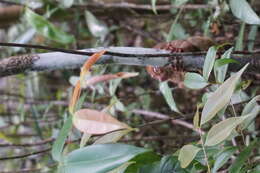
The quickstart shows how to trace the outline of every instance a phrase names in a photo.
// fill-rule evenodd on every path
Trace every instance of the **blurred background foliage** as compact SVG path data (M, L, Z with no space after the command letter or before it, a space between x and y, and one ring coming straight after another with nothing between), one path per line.
M70 49L80 49L103 46L120 46L153 47L156 43L179 39L184 39L190 36L200 35L209 36L218 44L229 43L236 45L237 50L260 50L260 40L256 39L259 29L257 25L247 25L233 16L226 1L222 0L160 0L154 1L144 0L10 0L8 1L0 1L0 42L9 42L37 44ZM8 171L12 172L21 170L29 172L53 172L56 166L49 153L51 144L56 137L67 115L68 100L72 90L73 76L78 76L80 69L34 73L33 72L2 78L0 80L0 154L4 159L0 161L1 172ZM134 78L112 81L94 86L86 91L86 102L84 103L87 107L101 109L115 100L118 100L111 112L115 116L120 120L134 127L144 124L155 119L141 114L140 111L150 111L157 112L174 117L178 115L169 108L159 89L159 82L151 78L147 74L144 67L140 67L121 65L100 65L93 68L93 74L115 73L120 71L139 72L139 76ZM154 125L148 126L126 136L121 140L126 143L153 149L160 154L171 154L184 145L193 141L199 140L199 135L191 129L167 121ZM201 92L178 88L172 84L169 84L179 110L185 115L184 119L186 123L191 124L196 109L197 103L201 98ZM28 49L12 47L1 47L0 57L3 58L18 54L47 52L42 50ZM258 93L259 86L251 86L243 93L243 97L237 97L237 102L244 102ZM251 0L251 5L257 14L260 14L260 2ZM253 132L248 136L259 136L259 129L260 123L258 118ZM74 129L72 133L71 141L79 139L80 133ZM65 149L69 151L78 147L78 142L74 142ZM11 158L13 156L22 156L29 153L28 157ZM241 112L241 105L236 105L236 110ZM33 152L40 152L35 156Z

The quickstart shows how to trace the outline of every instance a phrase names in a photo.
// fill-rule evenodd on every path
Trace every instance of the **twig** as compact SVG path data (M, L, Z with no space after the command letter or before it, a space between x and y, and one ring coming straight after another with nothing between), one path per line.
M154 118L166 120L171 120L172 124L179 125L180 125L187 128L197 132L197 133L201 133L200 132L204 134L205 132L197 130L193 125L184 121L180 119L172 118L164 114L158 113L159 112L154 112L143 110L141 110L135 109L131 111L134 113L144 115L151 118Z
M20 155L18 155L7 157L1 157L0 160L8 160L19 159L27 157L34 155L41 154L41 153L45 153L51 150L51 148L46 148L48 149L41 150L34 152L24 154Z

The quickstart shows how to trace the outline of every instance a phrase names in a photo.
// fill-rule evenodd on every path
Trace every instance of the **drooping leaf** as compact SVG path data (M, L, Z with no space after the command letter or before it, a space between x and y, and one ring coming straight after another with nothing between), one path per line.
M64 170L65 173L73 173L71 172L80 173L104 173L112 170L127 162L134 157L140 154L147 152L148 150L146 149L133 146L124 144L99 144L95 145L91 145L80 149L75 150L68 154L64 160L64 163L60 165L60 169Z
M201 121L201 125L205 124L205 123L213 118L217 113L219 111L223 108L228 104L233 93L237 82L244 71L248 65L247 63L240 71L239 71L233 75L228 79L210 96L206 102L204 107L202 111Z
M66 140L67 137L72 127L72 116L70 115L65 122L62 128L59 133L59 134L52 147L51 154L52 154L52 158L57 161L62 161L62 157L63 157L62 153Z
M245 149L241 152L240 152L235 161L230 167L229 169L229 173L236 173L240 172L240 171L244 164L247 164L246 160L249 158L251 153L254 148L258 146L258 148L260 143L257 141L255 141L250 144L250 145L245 147Z
M45 37L51 40L53 40L60 43L67 44L71 43L75 41L75 39L73 36L66 33L57 28L43 17L35 13L31 10L28 8L26 8L25 13L25 17L28 23L39 33Z
M248 24L254 24L259 25L260 23L260 19L250 6L246 0L230 0L230 7L233 14L235 16L241 20Z
M216 46L213 46L209 48L207 52L203 68L203 76L206 81L208 81L210 74L213 68L216 56L217 48Z
M106 113L90 109L82 109L74 113L73 119L73 123L76 128L82 132L84 132L92 135L95 134L104 134L117 130L124 129L128 129L129 127L125 124L119 121L110 115Z
M237 150L237 148L235 147L227 147L229 148L225 148L222 152L218 154L215 160L215 161L214 165L212 169L212 173L217 173L218 169L220 169L228 160Z
M122 129L124 130L120 130L106 134L95 141L94 144L100 144L111 143L115 143L119 141L117 140L119 140L125 135L134 129Z
M229 49L221 56L221 59L217 60L216 61L214 67L214 74L217 82L222 83L224 82L229 63L233 63L229 61L226 60L230 60L230 57L233 50L233 47Z
M205 145L208 146L213 146L218 144L222 142L229 137L233 130L247 118L247 116L243 116L245 117L232 117L222 121L214 125L209 131L207 135Z
M171 109L172 110L176 112L180 112L179 109L178 109L173 97L172 92L168 85L167 81L163 82L162 81L159 85L160 90L162 93L167 103Z
M195 157L196 155L200 150L201 149L193 145L184 145L180 150L179 156L178 157L178 161L179 159L182 168L186 168L192 161Z
M105 23L104 23L100 21L89 11L85 11L85 14L87 25L90 31L93 36L101 38L101 40L105 40L104 39L108 33L109 32L108 28Z
M187 88L194 89L200 89L205 87L209 84L207 82L200 74L187 72L185 75L184 84Z

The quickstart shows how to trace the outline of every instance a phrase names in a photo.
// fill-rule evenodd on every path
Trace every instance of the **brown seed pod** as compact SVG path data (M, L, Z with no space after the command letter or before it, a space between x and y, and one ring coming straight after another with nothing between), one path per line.
M182 61L181 57L173 57L172 59L172 63L168 65L163 67L159 67L147 66L146 68L151 77L160 81L164 81L167 80L172 82L182 88L183 86L183 81L185 72L183 68ZM214 45L213 41L209 38L208 37L194 36L195 37L190 37L185 40L176 40L166 43L161 43L157 44L154 48L163 49L168 50L172 52L187 52L202 51L207 50L210 46Z

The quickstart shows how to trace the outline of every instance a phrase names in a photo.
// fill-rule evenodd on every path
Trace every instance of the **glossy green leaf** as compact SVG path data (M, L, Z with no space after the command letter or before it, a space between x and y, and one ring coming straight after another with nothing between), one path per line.
M233 14L235 16L241 20L247 23L248 24L260 24L260 19L250 6L246 0L230 0L230 7Z
M184 84L187 88L194 89L200 89L205 87L209 84L207 82L200 74L196 73L191 73L187 72L185 75Z
M167 103L171 109L172 110L176 112L180 112L179 111L173 97L172 92L168 85L167 81L163 82L162 81L159 85L160 90L162 93Z
M207 52L203 68L203 76L206 81L208 81L210 74L213 68L216 56L217 48L214 46L213 46L209 48Z
M71 114L65 122L60 132L59 133L59 134L52 147L51 154L52 154L52 158L55 160L60 162L61 161L63 156L62 153L66 140L67 137L72 127L72 117Z
M243 117L232 117L222 121L214 125L209 131L207 135L205 145L208 146L213 146L218 144L222 142L229 137L233 130L247 118L247 116Z
M138 173L187 173L190 171L186 171L180 167L180 164L176 156L165 156L160 160L162 161L158 161L151 164L144 165L140 170Z
M217 82L222 83L224 82L229 63L234 63L226 60L230 60L230 57L233 50L233 47L229 49L221 56L221 59L216 60L214 67L214 74Z
M100 21L89 11L85 11L85 13L87 25L92 35L96 37L100 37L103 40L108 33L109 31L105 23L104 23Z
M179 154L178 159L180 162L182 168L185 168L192 162L196 155L200 150L201 149L193 145L184 145L181 149Z
M212 169L212 173L217 173L218 169L220 169L229 159L237 150L237 148L235 147L230 147L226 148L219 154L217 156L215 160L215 161L214 165Z
M64 163L60 165L60 169L64 170L65 173L73 173L71 172L80 173L104 173L112 170L127 162L134 157L142 153L144 153L148 151L147 149L137 147L129 145L123 144L118 144L120 143L116 144L100 144L88 146L80 149L75 150L68 154L64 160Z
M128 166L129 166L134 163L136 162L130 161L132 162L127 162L123 164L119 167L114 169L114 170L107 172L110 173L124 173Z
M228 104L233 93L237 82L244 71L247 68L248 64L247 64L239 71L233 75L228 79L208 98L202 111L201 121L201 125L205 124L207 122L213 118L218 112Z
M142 172L142 168L146 165L149 165L153 163L161 161L160 160L160 156L153 152L145 152L147 153L143 153L130 160L131 161L132 163L132 161L136 163L134 163L128 167L126 171L124 173Z
M243 165L248 164L247 161L247 160L250 156L250 155L254 148L258 146L258 148L260 143L256 141L255 141L250 144L250 145L245 147L245 149L241 152L240 152L235 161L230 167L229 169L229 173L236 173L240 172L240 171L243 166Z
M31 10L28 8L26 8L25 13L25 17L28 23L39 33L49 39L60 43L67 44L71 43L75 41L75 38L71 35L67 34L59 29L57 28L43 17L35 13Z

